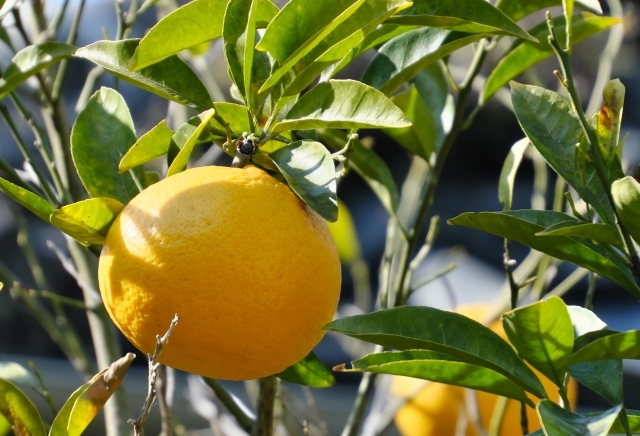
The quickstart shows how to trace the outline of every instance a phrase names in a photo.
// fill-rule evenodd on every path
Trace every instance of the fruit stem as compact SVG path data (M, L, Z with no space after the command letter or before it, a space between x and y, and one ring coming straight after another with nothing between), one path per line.
M275 376L269 376L259 380L260 392L257 407L257 419L251 436L272 436L273 434L274 406L277 388L277 380Z

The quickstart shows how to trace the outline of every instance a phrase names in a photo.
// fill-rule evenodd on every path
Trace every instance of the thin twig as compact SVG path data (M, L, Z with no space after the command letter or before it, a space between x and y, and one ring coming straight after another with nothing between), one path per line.
M233 415L237 422L245 431L250 432L254 424L254 419L249 416L238 403L232 394L220 384L217 380L209 378L203 377L204 382L213 390L217 398L225 407L231 415Z
M170 407L167 400L167 367L164 365L158 365L157 369L156 384L156 394L160 411L161 419L161 431L160 436L173 436L174 434Z
M58 412L53 400L53 398L50 393L45 384L41 374L34 361L29 360L28 364L36 378L40 386L41 390L40 394L45 400L52 411L54 416L56 416Z
M158 361L161 351L168 341L169 337L179 320L179 315L176 313L167 331L164 336L156 335L156 346L153 354L148 354L148 367L149 371L148 378L148 393L139 418L135 420L131 419L126 421L133 426L135 436L139 436L143 434L144 430L143 427L157 394L156 388L157 374L160 364Z

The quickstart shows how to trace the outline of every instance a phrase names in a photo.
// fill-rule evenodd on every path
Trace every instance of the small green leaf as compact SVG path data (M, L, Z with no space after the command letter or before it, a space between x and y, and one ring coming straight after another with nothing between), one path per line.
M331 80L319 84L297 101L287 114L285 119L275 125L271 133L275 134L288 130L301 130L323 128L360 128L407 127L412 125L402 112L389 98L374 88L353 80Z
M129 353L122 358L111 364L109 368L101 371L72 394L63 406L52 424L49 436L80 436L108 400L116 390L135 356L134 354Z
M17 435L36 436L45 436L46 432L44 424L36 408L29 398L18 388L10 382L0 378L0 413L11 425L14 431Z
M285 381L315 388L326 388L335 385L335 378L329 369L317 358L312 351L307 356L278 374L277 377Z
M226 6L229 0L194 0L177 9L159 21L140 42L129 67L132 71L139 70L196 45L222 37L223 18ZM260 27L264 27L278 13L278 8L272 2L265 0L258 11L257 22Z
M536 234L536 236L570 236L590 239L597 242L612 245L617 247L623 250L624 245L620 240L616 228L609 224L599 223L592 223L575 220L570 220L553 225Z
M530 142L527 138L523 138L515 143L511 148L509 153L503 164L499 180L498 196L499 200L504 206L504 210L511 210L513 192L516 174L522 160L524 153Z
M466 213L450 220L450 224L470 227L518 242L562 260L568 261L593 271L617 283L636 297L640 299L640 290L627 266L605 248L588 240L564 236L536 236L537 233L555 224L575 219L570 216L559 212L549 211L522 210L520 211L498 212Z
M553 50L547 39L548 31L546 20L530 30L531 34L540 40L536 42L519 40L514 42L510 49L502 58L487 78L481 98L481 102L486 102L502 87L528 69L553 55ZM599 32L619 23L619 19L612 17L600 17L587 13L582 13L575 16L572 24L573 44L578 43ZM564 24L566 20L562 16L554 19L554 26L559 39L565 38Z
M608 435L622 408L622 405L618 405L604 412L587 416L573 413L563 408L548 400L543 400L538 404L537 409L545 435L548 436L604 436Z
M159 124L139 138L123 157L119 164L119 170L121 173L127 171L168 153L174 132L169 129L166 124L166 120L162 120Z
M349 155L350 166L369 186L376 195L389 214L394 217L398 208L399 196L397 187L390 170L385 162L372 149L365 147L360 140L352 142L352 151ZM346 145L347 139L347 135L343 131L335 130L321 130L320 133L321 140L330 148L335 151L339 151Z
M47 222L49 222L50 217L54 210L53 206L39 196L0 177L0 190L9 197L29 210L39 217Z
M466 0L462 6L458 0L413 0L414 6L387 21L391 23L410 25L417 25L449 29L469 33L486 33L513 36L532 41L538 41L512 21L508 16L485 0Z
M618 78L608 82L603 91L604 104L598 114L595 131L598 138L598 144L607 163L611 162L616 156L621 158L621 149L619 145L620 131L625 93L625 87Z
M640 330L632 330L625 332L608 334L589 343L575 352L571 358L571 363L587 362L592 361L618 359L632 359L636 360L640 359Z
M187 64L177 56L171 56L153 65L133 72L128 69L131 59L140 42L139 38L120 41L99 41L78 50L74 55L87 59L104 68L115 76L125 81L169 100L192 107L197 110L205 110L212 107L213 103L205 86Z
M127 173L119 174L119 162L126 153L136 141L135 130L128 108L122 96L113 89L103 87L88 100L84 110L78 116L71 132L71 150L74 162L82 183L91 197L105 197L115 199L125 205L140 192L133 178L136 177L140 183L144 182L144 170L140 167L136 168Z
M335 222L338 217L338 211L336 191L335 169L332 157L325 147L318 142L307 140L301 140L289 144L273 152L269 156L277 166L287 181L292 190L308 205L329 222Z
M640 434L640 411L637 410L623 409L619 418L615 421L614 425L610 428L610 434L624 434L625 430L621 422L622 417L625 412L628 419L629 426L632 434ZM594 413L586 413L585 415L589 416Z
M493 370L507 377L524 389L541 398L547 398L543 386L533 372L517 355L512 347L493 331L479 323L459 314L444 311L429 307L416 307L404 306L363 315L353 316L335 320L324 327L325 330L336 332L387 347L399 350L423 349L447 354L464 362Z
M419 93L413 84L407 91L392 97L392 101L403 111L405 115L411 122L411 126L403 128L389 129L384 129L386 133L399 144L412 153L417 155L428 161L435 148L436 136L436 129L434 120L428 106Z
M108 198L93 198L62 207L61 209L54 211L51 217L51 223L58 228L67 234L85 245L92 244L102 245L109 229L114 220L124 207L124 205L116 200Z
M562 0L498 0L496 3L496 7L501 10L514 21L518 21L528 15L534 12L556 6L562 6ZM598 0L583 0L581 1L575 1L576 5L596 13L602 14L602 10ZM560 29L556 29L558 32Z
M612 182L611 191L616 210L620 219L635 241L640 243L640 185L631 175Z
M375 354L371 354L352 362L353 370L342 370L346 372L369 372L404 376L427 380L491 393L524 402L533 407L533 403L527 396L524 390L517 384L505 376L493 370L480 366L463 362L456 358L446 354L422 350L408 350L400 352L386 352Z
M333 223L328 223L329 229L336 244L341 261L347 264L351 264L361 258L361 253L360 244L357 233L356 228L351 215L346 205L338 198L338 220Z
M510 342L516 349L519 355L558 386L562 386L564 382L564 377L568 368L574 341L573 328L567 308L562 299L555 297L550 298L520 307L504 314L502 320L505 331Z
M390 40L381 47L368 66L362 77L362 82L378 89L386 95L391 95L403 84L414 77L428 65L460 48L461 48L487 36L483 34L468 34L455 32L447 30L428 27L414 30L405 33Z
M181 149L169 167L167 177L174 175L186 169L189 159L199 137L215 113L215 109L210 109L194 118L177 130L173 137L173 143Z
M576 162L577 144L581 141L582 129L580 122L574 112L570 101L557 93L539 87L523 85L511 81L512 91L511 95L515 113L522 128L533 144L547 161L551 167L573 187L584 200L594 207L605 223L614 224L615 220L613 208L608 197L607 192L596 172L594 164L584 159Z
M4 70L0 82L0 99L12 90L42 70L51 66L60 61L71 57L76 50L76 47L65 43L51 41L40 44L28 46L18 52Z
M445 132L449 131L451 127L445 118L452 119L453 111L453 100L449 93L449 89L446 77L441 67L436 63L432 63L415 76L411 81L427 106L434 124L435 132L435 149L439 150L445 139ZM451 116L447 116L447 112L451 112Z

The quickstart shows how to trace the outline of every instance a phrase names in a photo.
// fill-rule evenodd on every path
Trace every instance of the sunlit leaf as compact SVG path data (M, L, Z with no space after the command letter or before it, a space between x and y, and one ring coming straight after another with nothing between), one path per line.
M0 190L9 197L29 210L42 219L48 222L51 214L53 213L54 209L48 202L39 196L0 177Z
M41 392L42 390L35 376L23 366L15 362L0 362L0 379L3 379L12 383L21 385L28 386L38 392Z
M640 242L640 185L631 175L612 182L611 191L617 213L622 223L636 242Z
M508 155L504 162L500 175L498 193L499 201L503 204L505 210L511 210L512 199L515 180L515 177L526 149L529 144L528 138L525 138L518 141L512 146Z
M570 236L590 239L594 241L612 245L622 249L624 248L624 244L620 241L617 229L610 224L598 223L592 223L575 220L571 220L556 224L536 234L538 236Z
M573 413L548 400L543 400L538 404L537 408L545 436L607 436L622 408L622 404L617 406L604 412L587 416Z
M622 120L622 115L625 93L625 87L618 78L608 82L603 91L603 96L604 102L598 114L596 124L595 132L597 136L600 149L606 162L610 162L617 156L621 156L621 150L619 146L620 129Z
M571 359L571 363L616 359L640 359L640 330L630 330L630 331L618 333L612 333L597 339L589 343L575 352Z
M339 208L338 220L334 223L329 223L329 229L336 244L341 261L348 264L353 262L361 257L361 251L356 228L351 215L346 205L338 198L338 210Z
M159 124L139 138L127 152L119 163L119 171L122 172L129 170L164 155L168 152L174 132L167 127L166 120L162 120Z
M114 220L124 207L121 203L116 200L109 198L93 198L65 206L58 210L55 210L51 216L51 223L64 232L75 239L84 244L95 244L102 245L109 229Z
M313 352L311 352L298 362L292 365L276 376L285 381L315 388L326 388L335 385L335 378L329 369L317 358Z
M15 433L20 436L45 436L46 432L44 424L36 408L29 398L18 388L10 382L0 378L0 413L9 423L12 427Z
M562 5L562 0L498 0L496 3L496 7L501 10L514 21L518 21L522 18L532 13L540 10ZM598 0L581 0L574 3L578 6L596 13L602 13L602 9Z
M194 118L177 130L172 139L174 144L178 146L180 150L168 169L167 177L174 175L186 169L189 159L199 137L215 113L215 109L211 109Z

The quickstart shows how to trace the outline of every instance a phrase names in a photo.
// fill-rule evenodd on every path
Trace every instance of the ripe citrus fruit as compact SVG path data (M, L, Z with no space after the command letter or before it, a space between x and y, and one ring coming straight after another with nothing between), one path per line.
M395 422L402 436L451 436L455 435L459 411L465 400L464 390L459 387L404 377L393 377L392 394L401 398L411 397L396 413ZM505 436L522 435L520 420L520 403L512 399L508 400L499 434ZM480 420L484 428L488 429L498 396L492 394L476 391ZM455 311L480 322L491 310L490 304L473 304L460 307ZM559 402L558 387L539 372L535 370L551 400ZM529 431L533 432L541 428L535 409L527 407ZM568 388L568 395L570 403L575 406L577 399L577 382L571 378ZM496 321L489 327L505 340L506 335L500 321ZM479 436L472 423L468 423L465 436ZM531 395L527 394L536 404L539 400Z
M256 167L250 166L245 168L209 167L191 169L150 186L131 201L114 222L107 235L99 265L99 285L107 310L117 326L134 345L145 353L153 352L156 336L166 331L175 313L181 318L160 356L160 362L182 370L215 378L239 380L260 378L280 372L307 355L323 336L322 326L332 320L339 299L341 275L338 253L325 221L297 197L287 186Z

